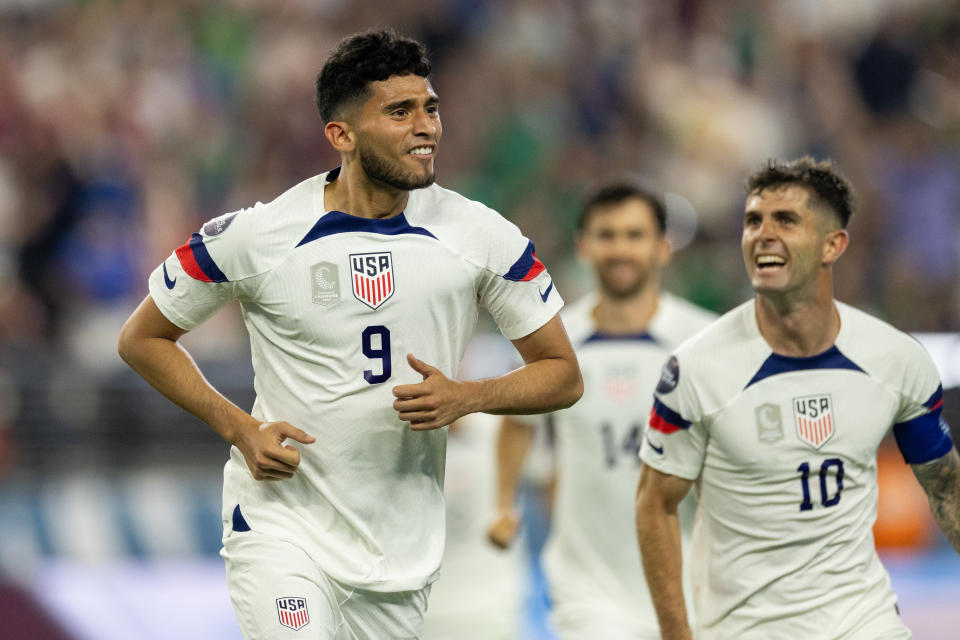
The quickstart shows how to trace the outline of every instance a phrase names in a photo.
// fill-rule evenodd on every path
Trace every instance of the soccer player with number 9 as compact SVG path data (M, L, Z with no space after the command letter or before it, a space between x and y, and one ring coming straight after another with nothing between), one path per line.
M469 412L514 413L549 411L575 403L583 389L576 358L557 313L563 304L531 242L496 212L434 184L434 163L442 133L437 96L429 80L430 64L421 43L382 31L349 37L326 62L317 81L317 101L327 140L340 155L341 166L302 182L272 201L212 220L156 269L150 279L150 293L124 326L118 346L124 359L163 394L209 424L233 446L224 473L223 550L230 593L244 637L252 640L417 638L432 580L436 579L444 542L442 487L447 425ZM177 340L232 300L239 300L251 342L257 399L249 415L210 387ZM479 382L453 379L481 307L487 309L506 337L512 340L526 365L502 377Z
M848 246L847 224L853 209L851 187L830 163L804 158L790 162L771 162L748 178L741 251L755 296L674 350L658 385L641 456L645 463L637 496L637 526L644 567L665 640L691 639L681 592L679 535L675 507L693 484L699 504L690 556L697 639L765 640L802 638L866 640L910 638L900 618L890 580L875 551L871 529L877 514L877 447L892 427L900 450L926 492L935 517L954 547L960 551L960 461L941 413L943 392L935 365L917 341L889 325L833 298L833 266Z

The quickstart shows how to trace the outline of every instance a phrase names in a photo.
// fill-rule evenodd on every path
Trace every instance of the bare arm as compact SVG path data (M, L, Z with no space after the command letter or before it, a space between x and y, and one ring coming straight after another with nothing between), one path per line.
M658 617L663 640L691 640L692 636L688 621L682 585L682 553L680 529L677 508L680 502L688 492L692 481L666 474L644 465L642 469L637 492L636 523L644 572Z
M177 341L187 332L172 323L160 312L152 298L148 295L125 323L118 340L118 350L122 358L149 383L169 399L208 424L229 443L235 445L241 450L254 477L259 480L268 479L275 480L292 477L300 460L299 452L290 445L282 445L283 440L288 437L305 444L313 443L314 438L297 428L284 422L262 423L220 394L204 377L190 355Z
M911 464L913 472L927 495L931 510L938 524L954 548L960 554L960 456L954 447L947 454L936 460L921 464Z
M582 396L583 384L576 357L559 316L555 316L537 331L512 342L526 363L522 367L500 377L473 381L459 381L448 378L436 368L408 354L409 365L424 376L423 382L411 385L394 386L393 393L397 399L393 405L401 420L408 421L415 430L440 428L469 413L482 412L497 414L525 414L547 412L570 406Z
M528 426L506 415L501 422L497 443L497 474L496 515L488 530L488 537L492 544L503 549L509 547L516 535L520 519L514 508L514 501L527 454L532 440L533 430Z

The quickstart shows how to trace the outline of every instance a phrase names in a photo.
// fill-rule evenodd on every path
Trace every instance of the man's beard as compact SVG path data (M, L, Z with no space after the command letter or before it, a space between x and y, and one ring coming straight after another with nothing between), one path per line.
M397 167L392 165L365 147L360 147L359 156L361 166L366 174L371 180L380 182L394 188L407 191L427 187L435 182L435 171L421 177L410 173L405 173Z
M605 277L603 270L598 270L597 275L600 287L606 296L618 300L624 300L632 297L644 289L652 275L647 271L643 271L639 273L635 279L625 285L614 282L614 279Z

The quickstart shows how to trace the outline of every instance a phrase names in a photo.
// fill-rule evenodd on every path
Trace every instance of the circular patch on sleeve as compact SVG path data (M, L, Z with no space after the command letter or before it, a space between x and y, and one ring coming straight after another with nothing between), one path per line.
M224 232L239 212L239 211L231 213L225 214L211 220L204 225L202 229L203 236L210 237L216 236Z
M666 394L672 391L677 387L679 380L679 366L676 356L671 356L662 369L660 378L656 388L657 393Z

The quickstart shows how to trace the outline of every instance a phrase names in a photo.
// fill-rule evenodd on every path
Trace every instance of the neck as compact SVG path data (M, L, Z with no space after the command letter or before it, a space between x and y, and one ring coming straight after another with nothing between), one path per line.
M365 218L389 218L400 214L406 206L409 196L409 191L398 189L370 179L360 165L345 158L339 176L332 182L325 185L324 198L324 208L329 211L334 210Z
M625 298L614 297L600 289L598 305L594 308L593 317L598 332L618 335L641 333L647 330L650 322L659 307L659 283L652 277L650 282L635 294Z
M822 295L803 301L787 301L758 293L756 297L755 314L758 327L764 339L774 352L782 355L794 357L807 357L819 354L833 346L840 329L840 319L839 312L833 300L832 287L827 295Z

